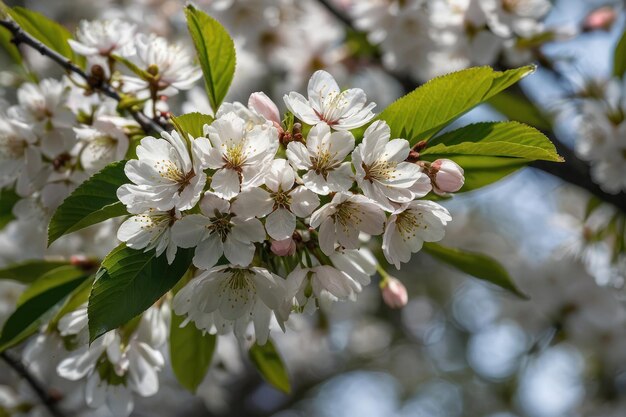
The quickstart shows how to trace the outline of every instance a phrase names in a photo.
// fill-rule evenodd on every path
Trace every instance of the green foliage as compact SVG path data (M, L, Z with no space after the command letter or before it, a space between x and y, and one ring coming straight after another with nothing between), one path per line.
M15 219L12 211L13 207L17 202L20 198L14 190L10 189L0 190L0 231L10 222Z
M459 164L465 170L465 183L460 192L467 192L493 183L523 167L535 160L544 160L556 162L562 161L553 144L539 131L526 125L515 122L494 122L473 124L441 135L430 140L426 149L420 152L421 158L429 162L441 158L448 158Z
M80 66L84 66L85 58L74 53L67 40L72 38L71 33L61 25L51 20L42 14L22 7L13 7L7 10L13 20L26 32L47 46Z
M96 275L96 279L89 298L88 308L90 341L94 340L105 333L126 323L144 311L152 305L178 282L190 266L193 255L193 249L179 250L173 263L169 266L165 254L157 257L154 250L147 252L131 249L122 244L107 255Z
M196 49L200 65L204 74L205 84L211 106L215 114L223 101L227 93L234 76L236 61L236 53L233 41L227 32L219 22L190 4L185 7L185 13L189 31Z
M204 136L203 127L206 124L211 124L214 119L212 116L196 112L185 114L178 116L172 116L171 120L177 131L181 134L183 138L187 137L187 133L196 138Z
M63 266L50 271L42 276L22 295L18 309L7 319L0 336L0 352L16 345L34 333L42 323L45 317L75 289L84 282L88 274L78 269L67 266Z
M177 379L182 386L194 393L205 377L210 365L216 346L217 336L205 333L197 329L192 322L181 328L180 326L185 318L172 313L170 332L170 338L169 343L172 368Z
M626 70L626 32L624 32L616 46L614 51L613 66L613 76L622 78Z
M279 354L270 339L263 345L254 344L249 351L249 357L259 372L266 381L279 390L286 393L290 393L291 387L287 371Z
M88 301L89 296L95 276L90 274L89 278L82 282L66 299L49 323L49 328L56 328L57 325L60 319L67 314L76 310Z
M30 260L12 264L4 268L0 269L0 279L9 279L24 283L29 283L33 282L49 272L58 268L69 265L69 263L64 261L31 260Z
M506 270L501 264L494 259L483 254L446 247L433 243L424 243L423 249L435 258L456 268L463 272L501 287L524 299L529 297L518 289Z
M479 104L489 99L534 71L535 66L528 66L502 72L495 71L489 67L483 67L471 68L442 76L434 79L394 102L379 115L379 119L385 120L390 126L392 131L392 137L406 138L412 144L431 138L446 126Z
M548 131L552 129L551 122L534 104L524 97L505 91L503 91L490 99L487 103L510 120L518 121L532 126L541 130Z
M446 157L457 155L495 156L504 157L522 158L528 160L543 160L555 162L562 162L563 160L557 153L555 148L548 138L539 131L529 126L516 122L494 122L490 123L480 123L469 125L453 131L445 133L429 141L427 148L419 154L433 158Z
M84 182L65 199L55 212L50 222L48 230L48 245L62 236L82 229L91 225L96 224L108 219L128 214L124 205L118 201L116 194L117 188L128 181L124 171L125 161L120 161L110 164Z
M0 46L7 54L16 64L21 65L22 63L22 57L18 49L11 41L13 37L10 31L4 28L0 28Z

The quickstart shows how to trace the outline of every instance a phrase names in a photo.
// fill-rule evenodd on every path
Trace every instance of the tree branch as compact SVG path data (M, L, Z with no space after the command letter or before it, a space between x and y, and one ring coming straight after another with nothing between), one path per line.
M622 192L618 194L609 194L604 191L592 180L591 171L589 164L579 159L571 149L563 144L551 131L545 132L544 132L554 144L559 154L564 157L565 163L558 163L543 161L537 161L530 164L531 167L538 169L559 178L564 181L584 189L594 196L605 202L613 205L626 214L626 193ZM354 24L348 15L327 0L319 0L317 1L350 30L358 31ZM383 66L381 62L376 62L378 66L390 75L403 86L406 93L418 88L420 84L406 75L390 71ZM554 66L549 66L550 71L556 73Z
M4 352L0 353L0 356L10 368L14 370L19 376L25 380L40 399L42 403L53 417L65 417L65 415L61 412L57 406L58 399L52 396L34 376L29 371L22 363L19 359L15 358L5 350Z
M82 69L62 55L51 49L35 38L26 32L15 22L11 20L0 20L0 26L4 27L10 31L13 36L12 42L17 46L21 44L27 45L57 63L69 73L75 73L88 83L94 89L119 102L122 98L118 92L109 84L103 81L94 86L89 83L90 77ZM128 111L136 122L141 126L146 133L150 132L159 133L164 130L163 126L147 116L142 112L129 109Z

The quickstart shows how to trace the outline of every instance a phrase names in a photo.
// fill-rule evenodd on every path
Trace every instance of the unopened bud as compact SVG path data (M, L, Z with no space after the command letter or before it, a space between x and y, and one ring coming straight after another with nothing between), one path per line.
M408 300L408 295L406 287L402 284L403 283L396 278L389 276L384 279L381 287L382 297L384 301L387 306L394 309L398 309L403 307L407 304Z
M433 191L437 194L441 195L458 191L464 184L464 170L457 164L455 162L448 159L438 159L431 164L429 168L429 175L433 183Z
M274 126L281 130L280 117L279 111L276 105L265 93L261 92L255 92L249 96L248 106L266 119L273 122Z
M275 255L280 256L290 256L294 254L296 250L296 243L291 237L283 240L273 240L271 243L271 250Z
M616 20L618 15L614 7L610 6L605 6L594 10L584 19L583 24L583 30L587 31L600 30L610 30Z

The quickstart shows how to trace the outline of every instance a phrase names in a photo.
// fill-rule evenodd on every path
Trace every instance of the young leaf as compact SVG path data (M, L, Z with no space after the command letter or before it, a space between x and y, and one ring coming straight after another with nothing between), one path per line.
M212 116L196 112L192 113L184 114L176 117L172 116L171 119L172 123L182 136L183 137L187 137L186 133L191 134L192 137L196 138L204 136L203 127L206 124L211 124L214 119Z
M516 122L496 122L494 123L480 123L469 125L441 135L430 140L427 147L420 154L431 158L446 157L453 155L467 155L507 157L522 158L528 160L543 160L562 163L563 159L557 154L555 147L543 133L529 126Z
M65 267L62 267L49 272L40 279L45 280L47 285L39 291L33 291L30 298L26 299L6 321L0 336L0 352L8 348L16 345L34 333L42 323L43 318L69 294L83 282L88 277L84 272L75 270L71 271Z
M121 244L106 256L97 274L89 299L88 309L90 341L94 340L105 333L126 323L147 309L175 285L185 273L190 265L193 255L193 249L179 249L173 263L169 266L165 254L157 257L154 251L133 250Z
M210 103L214 113L215 113L223 101L227 93L234 76L236 61L236 54L233 41L221 24L211 17L190 4L185 7L185 12L188 28L198 55L198 59L204 75L205 85Z
M125 161L117 161L107 166L84 182L66 198L53 215L48 228L48 246L60 237L108 219L128 214L125 207L118 199L116 194L118 187L129 181L124 172Z
M494 259L483 254L446 247L433 243L424 243L423 247L425 251L434 257L466 273L482 280L487 281L510 291L523 299L528 299L528 296L518 289L506 270L501 264Z
M203 381L209 368L215 349L218 336L205 333L197 329L192 322L181 328L180 326L184 320L183 316L172 314L171 321L171 329L169 342L171 362L172 368L177 379L181 385L193 393L195 393L197 388Z
M458 118L479 104L489 99L534 71L535 66L528 66L499 73L488 67L480 67L472 68L437 77L391 104L379 115L379 119L385 120L391 127L392 137L406 138L412 144L429 139L450 123Z
M67 40L72 38L71 33L61 25L51 20L42 14L22 7L14 7L7 10L13 20L26 32L47 46L70 60L78 65L84 66L85 58L74 53Z
M280 356L274 346L270 339L264 345L259 345L255 343L249 350L249 357L259 372L266 381L281 391L290 394L291 388L287 372Z
M626 70L626 32L624 32L617 44L614 51L613 66L613 76L622 78Z
M1 269L0 270L0 279L9 279L24 283L29 283L33 282L45 274L55 269L69 265L69 263L64 261L31 260L30 260L12 264Z
M12 211L13 207L17 202L20 198L14 190L10 189L0 190L0 231L10 222L15 219Z

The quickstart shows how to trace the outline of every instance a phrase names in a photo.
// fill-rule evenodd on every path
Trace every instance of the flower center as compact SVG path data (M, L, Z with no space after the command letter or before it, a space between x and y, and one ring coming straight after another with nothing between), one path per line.
M19 139L12 137L5 137L0 139L0 157L5 160L13 159L20 159L23 157L26 146L25 142Z
M225 168L231 169L239 171L246 161L247 157L244 148L245 144L243 141L232 146L227 147L226 151L223 155L223 159L225 163Z
M315 111L317 116L324 121L330 126L336 125L339 121L345 112L348 102L345 98L345 92L338 92L330 91L323 99L323 106L322 113Z
M408 240L416 235L416 229L421 228L426 229L428 226L422 223L423 217L423 213L419 212L415 212L411 210L407 210L397 215L396 226L404 241Z
M335 223L340 225L346 233L350 229L355 227L363 221L358 215L359 213L358 206L350 201L346 201L337 205L336 210L332 217Z
M335 169L340 165L340 161L335 161L335 153L331 154L331 152L327 149L319 149L316 155L310 157L312 169L316 174L321 175L326 179L329 172Z
M223 214L216 210L215 213L215 217L211 218L211 223L207 226L211 234L213 233L217 233L223 243L225 241L232 228L231 220L232 216L231 214Z
M291 198L289 194L289 192L286 192L281 189L275 193L273 193L269 196L274 200L274 209L276 209L280 207L288 209L291 203Z
M507 12L510 13L515 13L521 2L521 0L503 0L502 3L502 9Z
M375 181L381 181L393 179L395 178L395 170L398 163L382 160L376 160L372 165L368 166L363 162L362 166L365 172L364 180L368 180L372 183Z

